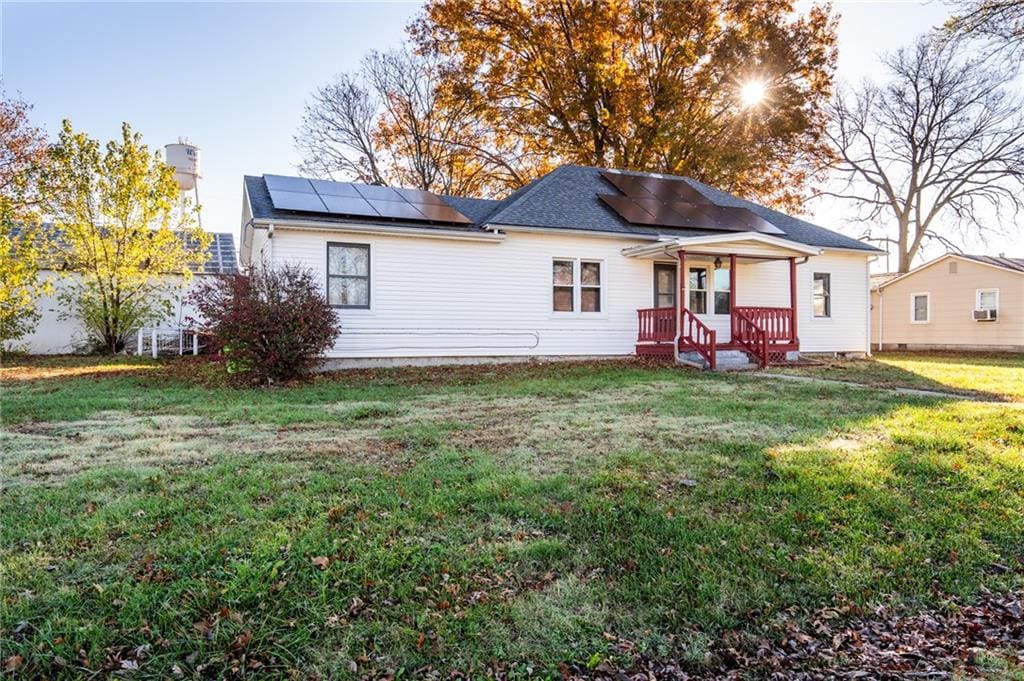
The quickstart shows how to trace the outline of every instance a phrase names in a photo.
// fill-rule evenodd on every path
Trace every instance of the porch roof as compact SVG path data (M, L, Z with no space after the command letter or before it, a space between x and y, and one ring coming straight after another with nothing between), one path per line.
M812 256L822 254L821 248L770 235L752 232L736 233L662 239L656 242L623 249L622 254L627 257L640 258L654 258L684 251L696 254L729 255L759 259Z

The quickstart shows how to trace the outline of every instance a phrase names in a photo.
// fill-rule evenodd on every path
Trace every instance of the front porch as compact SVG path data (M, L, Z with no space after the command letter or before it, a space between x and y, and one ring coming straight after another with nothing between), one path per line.
M765 235L745 233L739 234L674 240L623 251L628 256L654 259L655 306L638 310L638 330L635 351L638 356L657 357L687 362L687 357L711 369L718 368L720 351L740 351L755 365L761 368L786 361L799 351L797 285L796 267L799 263L818 253L820 249ZM675 260L670 264L665 261L666 256Z

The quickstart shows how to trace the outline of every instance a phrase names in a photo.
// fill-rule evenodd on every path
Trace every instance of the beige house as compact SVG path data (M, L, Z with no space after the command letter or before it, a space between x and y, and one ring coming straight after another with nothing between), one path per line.
M871 286L872 344L876 349L946 349L984 351L1024 351L1024 258L947 254L902 275L874 275Z

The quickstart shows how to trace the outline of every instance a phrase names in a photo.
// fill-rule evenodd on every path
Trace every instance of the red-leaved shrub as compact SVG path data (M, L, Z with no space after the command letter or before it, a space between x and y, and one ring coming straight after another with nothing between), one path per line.
M227 361L228 371L240 380L249 383L273 383L301 377L316 366L319 356L331 346L341 329L336 315L323 296L311 271L291 265L254 268L245 273L205 278L193 289L188 299L198 313L198 326L212 338L213 350L223 355Z

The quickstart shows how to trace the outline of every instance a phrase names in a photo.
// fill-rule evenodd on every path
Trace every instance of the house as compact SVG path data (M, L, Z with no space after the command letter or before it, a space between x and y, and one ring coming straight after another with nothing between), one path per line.
M890 275L872 282L873 343L875 347L889 349L938 349L1006 351L1024 351L1024 259L948 253L902 275Z
M240 258L243 265L299 264L315 271L340 316L342 332L327 356L358 364L357 359L404 363L477 358L660 356L714 366L727 359L764 364L803 353L869 353L869 260L882 251L856 240L731 195L688 178L565 165L498 200L440 196L428 192L272 175L244 177Z
M74 277L75 273L59 273L53 269L40 269L40 279L52 281L54 290L52 294L42 296L36 304L40 317L34 331L11 344L15 348L33 354L65 354L79 352L88 347L88 337L78 320L64 317L59 299L60 290L68 285L70 277ZM212 233L211 243L207 248L208 258L201 267L195 269L192 284L176 292L173 298L173 313L163 324L165 333L180 336L180 330L188 326L187 318L194 314L186 299L189 291L200 276L238 272L238 264L234 238L231 233ZM169 276L169 285L178 286L182 283L180 276Z

